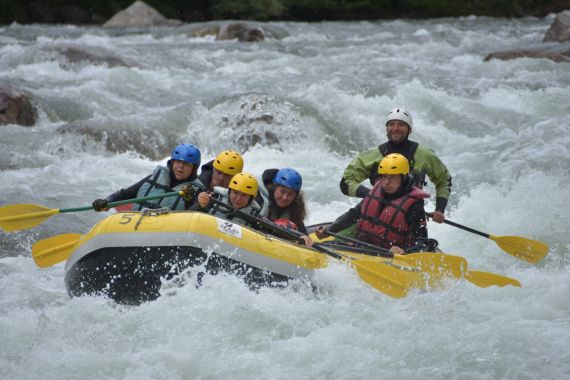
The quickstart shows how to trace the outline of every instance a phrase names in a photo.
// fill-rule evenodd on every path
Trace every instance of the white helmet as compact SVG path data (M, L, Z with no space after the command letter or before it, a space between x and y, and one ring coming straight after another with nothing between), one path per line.
M411 114L406 110L405 109L400 107L397 107L393 109L387 114L386 123L385 122L386 126L390 121L394 120L398 120L406 123L410 128L410 130L413 126L413 123Z

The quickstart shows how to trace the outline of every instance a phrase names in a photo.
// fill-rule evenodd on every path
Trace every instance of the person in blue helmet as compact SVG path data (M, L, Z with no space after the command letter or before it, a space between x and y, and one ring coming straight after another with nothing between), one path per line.
M195 182L197 175L197 171L200 165L201 155L200 150L192 144L180 144L173 149L170 158L166 166L158 165L152 173L129 187L120 190L108 196L104 199L96 199L92 204L95 211L108 211L108 202L113 202L183 190L186 191L197 188ZM186 200L181 196L156 199L139 204L133 204L133 210L139 211L145 208L150 208L154 209L158 208L167 207L172 210L185 210L191 207L194 202L193 199Z
M304 223L307 213L303 194L301 190L302 184L302 178L300 174L297 170L290 168L285 168L281 169L266 169L262 175L262 184L257 199L258 203L262 205L261 215L287 228L295 228L304 235L300 237L304 239L307 246L312 246L312 241L309 236Z

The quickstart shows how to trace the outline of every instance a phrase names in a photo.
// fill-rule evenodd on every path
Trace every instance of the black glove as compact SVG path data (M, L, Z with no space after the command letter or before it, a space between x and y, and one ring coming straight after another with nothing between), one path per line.
M189 184L187 184L181 188L181 191L185 194L181 195L185 202L189 202L193 200L195 196L195 190L193 186Z
M93 201L92 204L93 209L97 212L103 211L107 211L110 209L107 207L108 201L105 199L97 199Z

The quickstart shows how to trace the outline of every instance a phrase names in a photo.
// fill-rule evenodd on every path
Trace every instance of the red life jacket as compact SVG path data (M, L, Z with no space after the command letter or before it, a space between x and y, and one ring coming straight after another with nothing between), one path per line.
M430 195L417 187L414 186L411 191L395 199L389 200L385 199L381 185L381 181L378 181L363 201L361 211L361 215L358 224L358 239L386 248L389 248L394 245L404 248L415 245L415 238L406 220L406 216L411 206L419 200L430 197Z

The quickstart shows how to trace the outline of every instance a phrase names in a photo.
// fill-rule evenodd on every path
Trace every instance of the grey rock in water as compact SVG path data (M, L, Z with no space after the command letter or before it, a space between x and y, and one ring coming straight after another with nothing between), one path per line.
M234 23L208 23L195 26L189 33L189 37L202 37L210 35L215 36L217 40L222 40L235 39L246 42L260 41L266 39L281 39L290 35L285 29L272 25L265 25L261 26L257 25L252 25L242 22L236 22Z
M534 46L530 48L510 50L510 51L493 52L485 57L483 61L488 61L492 59L508 60L520 58L544 58L556 62L561 62L570 63L570 43L552 45L546 48ZM570 9L557 15L553 23L545 35L543 42L570 42Z
M252 26L246 23L238 23L232 23L221 26L216 37L217 40L227 40L236 39L242 42L254 42L261 41L265 40L266 36L265 31L261 27L257 26Z
M25 92L7 85L0 83L0 125L15 124L26 126L33 126L37 119L37 112L31 101L31 98Z
M291 103L262 94L250 93L226 100L212 108L206 119L200 121L199 125L215 125L213 132L203 135L209 139L216 138L216 143L220 146L232 146L240 152L246 152L256 145L269 146L279 149L295 144L301 143L306 140L307 136L301 121L302 117L300 111Z
M93 52L87 51L83 48L76 46L67 46L64 45L60 46L47 47L42 50L48 53L54 52L65 58L65 62L60 62L60 66L65 69L70 69L72 66L86 62L95 65L106 65L111 68L114 67L142 67L138 63L132 60L129 61L114 55L110 52L101 51L99 52Z
M142 127L119 121L114 123L109 121L102 122L98 121L87 120L70 123L57 128L56 131L61 134L73 134L86 137L99 144L103 144L106 150L117 153L124 153L130 151L136 152L155 161L163 158L169 154L171 149L179 143L179 138L175 135L166 134L159 129L151 126L144 126Z
M554 21L546 33L544 37L543 42L563 42L570 41L570 9L562 12L557 15Z
M519 50L514 50L510 51L497 52L489 54L485 57L484 61L488 61L492 59L509 60L519 58L545 58L551 60L555 62L565 62L570 63L570 50L561 52L543 51Z
M161 14L155 9L142 1L135 1L132 5L116 14L103 25L103 27L138 27L159 26L180 25L181 21L178 20L168 19Z

